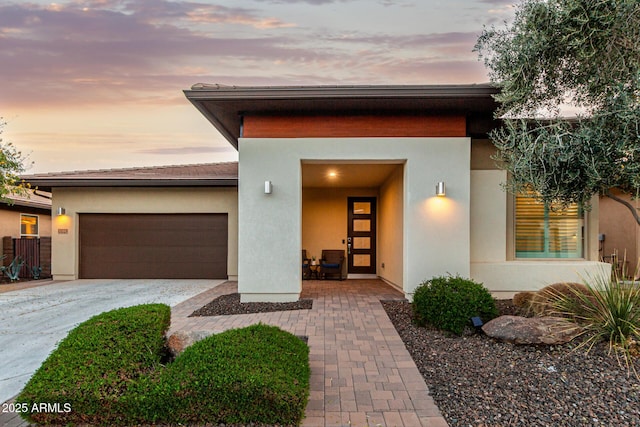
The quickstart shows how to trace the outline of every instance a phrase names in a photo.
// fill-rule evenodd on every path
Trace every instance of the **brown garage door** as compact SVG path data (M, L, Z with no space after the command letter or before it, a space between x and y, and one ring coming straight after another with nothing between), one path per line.
M227 278L228 214L81 214L79 218L80 242L80 278Z

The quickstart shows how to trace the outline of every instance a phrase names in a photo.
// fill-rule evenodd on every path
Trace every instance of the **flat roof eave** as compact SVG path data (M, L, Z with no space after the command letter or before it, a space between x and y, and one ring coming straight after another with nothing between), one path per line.
M196 84L189 90L183 91L186 97L214 126L233 146L237 148L242 122L242 116L248 114L321 114L340 113L367 114L418 113L431 111L446 112L459 112L467 114L492 114L498 104L493 97L499 90L490 84L444 85L314 86L230 86L214 84Z

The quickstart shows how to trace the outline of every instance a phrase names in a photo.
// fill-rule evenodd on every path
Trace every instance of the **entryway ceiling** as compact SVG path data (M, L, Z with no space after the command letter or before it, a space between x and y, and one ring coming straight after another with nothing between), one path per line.
M402 166L401 164L377 163L304 163L302 166L302 186L306 188L329 187L350 187L354 188L379 187L387 180L391 173Z

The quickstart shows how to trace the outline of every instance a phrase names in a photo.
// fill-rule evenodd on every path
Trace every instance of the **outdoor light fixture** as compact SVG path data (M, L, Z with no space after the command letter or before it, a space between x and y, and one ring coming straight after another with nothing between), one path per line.
M483 332L482 328L483 324L483 322L480 317L475 316L470 318L472 324L474 328L477 333L481 333Z
M443 197L447 196L446 195L445 187L445 183L442 181L441 181L437 183L436 188L436 196Z
M272 182L270 181L265 181L264 192L266 194L271 194L272 192Z
M58 207L56 212L57 214L57 216L65 215L66 211L65 212L65 208L61 207Z

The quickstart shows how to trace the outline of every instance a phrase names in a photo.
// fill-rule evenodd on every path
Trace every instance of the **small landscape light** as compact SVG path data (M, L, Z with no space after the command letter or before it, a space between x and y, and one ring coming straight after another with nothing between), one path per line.
M483 322L480 317L471 317L471 321L473 325L476 329L480 328L483 326Z

